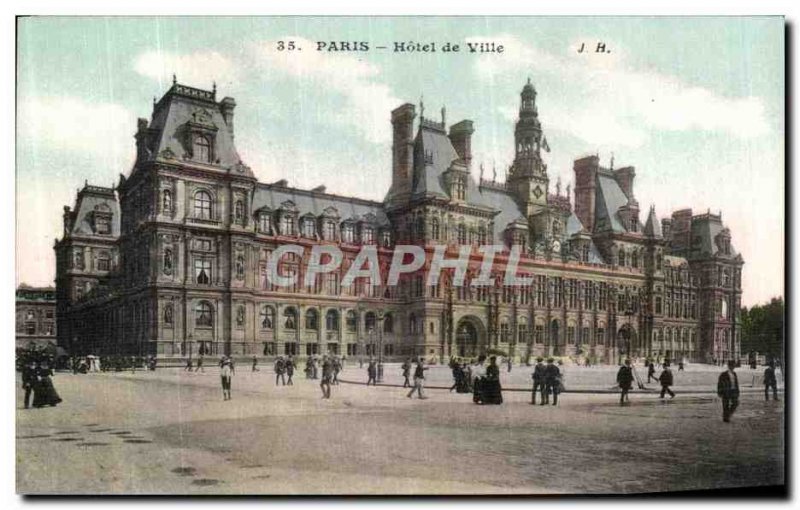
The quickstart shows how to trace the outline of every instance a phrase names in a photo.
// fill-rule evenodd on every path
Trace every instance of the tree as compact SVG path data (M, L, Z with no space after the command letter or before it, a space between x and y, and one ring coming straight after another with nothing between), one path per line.
M772 298L769 303L755 306L750 309L742 308L742 353L755 351L761 354L776 356L783 358L784 338L784 302L782 298Z

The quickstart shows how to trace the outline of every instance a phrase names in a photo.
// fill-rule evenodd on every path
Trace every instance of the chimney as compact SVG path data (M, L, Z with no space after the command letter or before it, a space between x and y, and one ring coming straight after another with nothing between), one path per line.
M627 167L621 168L614 171L614 178L628 199L633 198L633 184L635 176L635 169L632 165Z
M574 160L575 186L574 211L586 230L590 232L594 231L596 193L596 178L599 167L599 157L594 155Z
M669 240L671 237L671 232L672 218L663 218L661 221L662 230L662 234L665 239Z
M393 142L392 151L393 155L392 170L392 183L390 194L398 200L408 196L411 192L411 188L413 165L413 130L416 114L414 105L406 103L391 112L391 121L393 128Z
M234 135L234 127L233 120L236 103L234 99L230 97L224 97L220 103L220 110L222 114L224 120L228 128L229 133L232 139Z
M473 123L471 120L463 120L450 127L449 138L460 159L469 167L472 159L471 146L471 137L474 132Z

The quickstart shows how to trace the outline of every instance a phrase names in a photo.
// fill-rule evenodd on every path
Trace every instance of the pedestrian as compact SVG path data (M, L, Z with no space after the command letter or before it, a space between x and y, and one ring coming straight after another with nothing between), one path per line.
M279 356L275 363L274 369L276 376L276 380L275 384L277 387L279 379L285 387L286 384L285 375L285 364L283 356Z
M554 358L550 357L547 361L547 366L545 367L544 380L545 388L543 401L541 405L549 404L549 396L552 392L553 397L553 401L552 405L557 405L559 391L561 382L560 383L561 376L559 368L554 363Z
M738 406L739 390L738 377L734 370L736 365L731 359L728 363L728 370L721 373L718 379L717 392L718 396L722 399L723 411L723 422L729 422L732 415Z
M306 366L304 371L306 376L306 379L312 379L312 358L308 357L306 362Z
M369 359L367 371L368 373L368 377L367 386L371 381L374 387L376 384L377 369L375 361L371 358Z
M764 392L765 396L765 400L769 401L769 389L772 388L773 392L773 397L775 401L778 401L777 386L777 380L775 370L775 362L771 360L768 367L764 373L764 379L763 381L765 389Z
M634 379L633 372L631 366L631 359L626 359L624 365L620 367L619 371L618 371L616 380L621 390L620 405L624 405L626 401L629 401L628 394L632 387L632 383Z
M502 393L502 388L500 382L500 367L497 365L496 356L491 356L489 359L489 364L486 369L486 374L482 386L482 404L493 404L497 405L502 404L503 400Z
M507 368L507 372L510 373L512 369L512 360L510 356L506 358Z
M679 366L678 370L680 371L684 371L684 362L682 358L679 362Z
M453 377L454 383L449 389L450 392L462 385L462 380L464 375L461 367L458 362L455 358L451 358L450 363L451 372Z
M544 381L545 367L542 357L537 357L536 360L537 361L532 374L533 385L530 405L536 405L536 394L538 390L541 394L541 399L543 403L546 399Z
M203 361L203 357L204 356L200 355L197 360L197 364L196 367L195 372L200 371L204 373Z
M37 367L35 362L31 359L22 367L22 386L24 390L24 408L27 409L30 407L31 398L33 394L37 376L36 371Z
M402 374L404 378L403 388L411 387L410 380L409 381L410 376L411 366L411 359L407 358L405 362L401 365L402 370Z
M286 385L293 385L293 376L295 368L295 364L292 356L290 354L286 360L285 367L287 378Z
M363 357L359 357L359 368L363 368Z
M655 365L654 363L651 359L648 364L648 381L646 382L650 383L651 379L655 381L659 381L658 380L655 376Z
M314 357L312 354L311 366L312 370L312 379L316 379L315 380L319 378L318 369L318 360L315 355ZM328 359L329 364L330 363L330 359Z
M323 358L322 367L322 376L320 384L322 391L323 395L322 399L330 399L331 392L331 388L332 366L326 354Z
M258 360L256 355L253 355L252 360L252 367L251 371L254 372L259 371L258 366L257 368Z
M667 392L672 400L675 396L675 394L670 388L673 384L673 375L671 371L669 362L665 361L663 365L663 369L659 377L659 381L661 385L660 397L662 400Z
M37 364L35 372L33 407L38 408L45 406L50 406L54 407L59 403L63 401L56 391L52 382L53 372L46 360Z
M187 371L192 372L193 367L193 363L190 357L187 361L184 371Z
M338 378L338 374L341 370L342 367L340 361L338 357L334 356L332 361L333 369L333 379L332 384L334 385L338 385L339 383Z
M417 391L419 399L427 399L428 397L424 396L424 371L428 369L424 367L422 357L418 358L414 374L414 385L411 390L407 395L408 398L412 398L414 392Z
M223 393L223 400L231 400L231 384L234 371L233 362L231 358L227 356L222 356L219 363L222 389Z

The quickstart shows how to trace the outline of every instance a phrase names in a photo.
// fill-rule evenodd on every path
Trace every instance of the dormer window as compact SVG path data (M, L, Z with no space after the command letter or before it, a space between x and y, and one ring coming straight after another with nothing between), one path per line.
M265 234L269 234L271 229L271 218L269 213L265 211L259 212L259 225L258 223L259 232Z
M112 214L110 208L105 204L98 204L92 213L92 221L95 234L103 235L107 235L111 233L111 224Z
M466 200L466 189L467 185L466 181L466 177L460 176L455 179L453 190L453 197L457 200Z
M205 162L211 162L211 145L209 140L206 136L198 135L193 138L193 157L196 161Z
M361 236L361 240L362 244L374 244L374 229L370 226L366 226L362 226Z
M302 226L302 233L303 237L312 238L315 236L315 228L314 219L308 217L303 219Z
M325 220L323 224L323 235L325 240L335 240L336 234L336 223L332 220Z
M352 223L344 223L342 226L342 242L347 243L354 243L354 227Z
M382 245L387 248L391 246L391 232L387 231L382 232Z
M289 214L283 214L281 221L281 235L294 235L295 231L295 226L294 218Z

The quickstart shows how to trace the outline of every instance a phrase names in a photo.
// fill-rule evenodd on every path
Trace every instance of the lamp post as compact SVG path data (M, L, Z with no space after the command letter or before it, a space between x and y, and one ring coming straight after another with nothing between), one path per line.
M383 337L383 326L384 314L382 310L378 312L378 359L377 382L383 382L383 347L382 343Z

